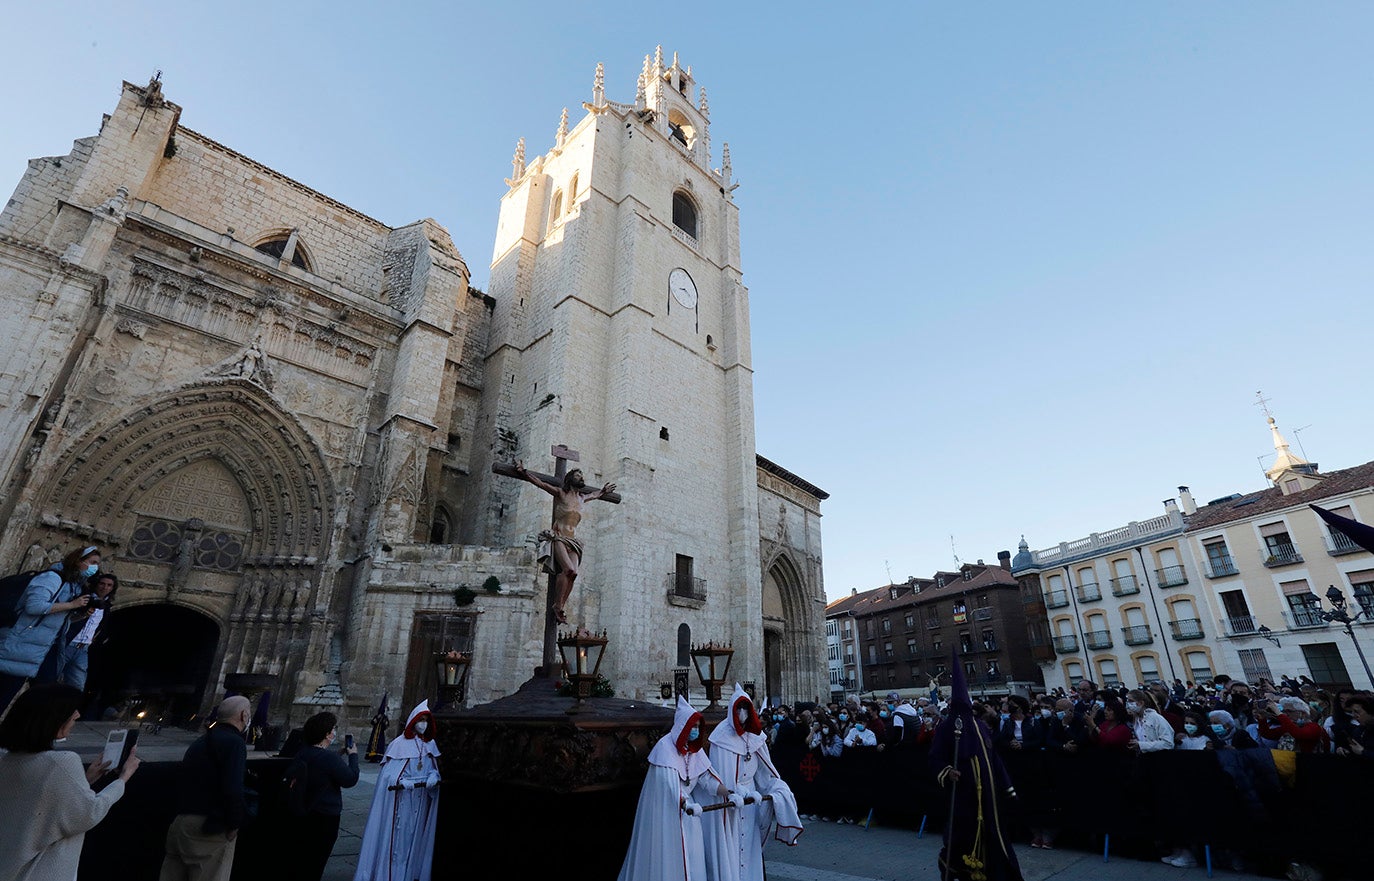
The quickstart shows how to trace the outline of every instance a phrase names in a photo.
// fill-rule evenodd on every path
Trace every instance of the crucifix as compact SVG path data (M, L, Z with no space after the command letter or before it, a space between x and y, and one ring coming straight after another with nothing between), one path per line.
M567 471L567 462L579 462L579 452L560 444L551 448L556 462L554 475L549 475L527 469L519 459L514 464L492 463L494 473L527 481L553 496L552 527L539 533L539 560L548 576L541 676L550 677L559 662L557 647L557 626L567 623L565 607L580 569L584 546L575 538L575 529L582 517L583 502L598 499L617 504L622 500L611 482L598 489L587 488L580 467Z

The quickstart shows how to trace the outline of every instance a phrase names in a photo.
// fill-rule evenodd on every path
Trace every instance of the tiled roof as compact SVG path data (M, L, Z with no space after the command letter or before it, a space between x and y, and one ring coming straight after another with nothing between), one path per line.
M1197 513L1185 517L1185 531L1190 533L1292 507L1303 506L1334 496L1374 487L1374 461L1350 468L1331 472L1316 486L1285 496L1280 489L1273 487L1222 502L1213 503L1198 509Z
M998 565L983 566L980 572L978 566L970 564L969 569L975 573L971 579L965 580L961 572L937 573L946 576L944 586L937 586L937 581L932 579L916 579L920 591L913 591L908 583L888 585L837 600L827 606L827 615L846 612L857 616L873 614L914 606L921 606L970 591L998 587L1017 588L1018 583L1015 577ZM892 587L900 589L895 600L891 596Z

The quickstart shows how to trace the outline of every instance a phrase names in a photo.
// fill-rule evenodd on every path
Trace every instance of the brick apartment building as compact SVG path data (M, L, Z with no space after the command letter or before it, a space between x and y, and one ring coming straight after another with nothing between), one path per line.
M1040 686L1043 680L1032 651L1028 613L1017 579L1010 573L1010 553L999 553L999 565L965 564L956 571L935 573L932 578L916 578L845 597L828 605L827 618L837 621L839 634L852 633L852 641L841 638L845 684L848 691L913 693L928 689L932 675L947 686L951 648L958 648L973 693L1006 693L1022 683Z

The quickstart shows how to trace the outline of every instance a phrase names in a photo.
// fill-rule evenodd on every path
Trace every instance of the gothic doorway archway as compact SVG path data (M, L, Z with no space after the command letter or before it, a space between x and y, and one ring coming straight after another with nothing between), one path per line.
M763 616L765 675L769 702L793 702L813 699L814 684L805 679L803 671L809 666L802 661L807 649L808 611L803 580L797 568L786 554L780 554L769 565L764 575L762 611Z
M91 648L88 683L99 712L125 701L140 702L150 716L160 715L168 725L183 722L200 711L212 673L220 634L220 626L207 616L189 608L166 602L113 609L105 631L107 638Z

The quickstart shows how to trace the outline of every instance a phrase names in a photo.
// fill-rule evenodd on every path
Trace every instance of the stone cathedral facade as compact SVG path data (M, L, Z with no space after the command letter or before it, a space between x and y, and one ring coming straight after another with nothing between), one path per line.
M593 502L579 532L588 550L568 616L612 638L604 670L622 696L654 698L693 644L712 639L736 646L734 675L774 698L805 701L826 692L819 488L755 453L748 292L743 286L728 145L711 168L709 105L689 70L658 55L646 59L633 104L607 100L600 68L580 122L561 121L550 152L527 161L522 140L500 210L488 293L470 287L468 266L445 230L431 219L392 228L185 127L158 82L123 86L116 109L66 156L34 159L0 216L0 393L1 566L36 568L76 543L100 544L121 582L110 647L93 661L91 686L105 702L139 696L177 715L206 710L225 690L272 691L274 721L295 723L324 707L362 721L384 691L405 704L432 693L435 650L471 649L470 703L509 694L539 663L545 583L534 558L533 537L549 523L549 498L534 487L492 473L492 464L522 457L530 468L552 472L552 446L576 448L589 484L616 481L625 500L617 506Z

